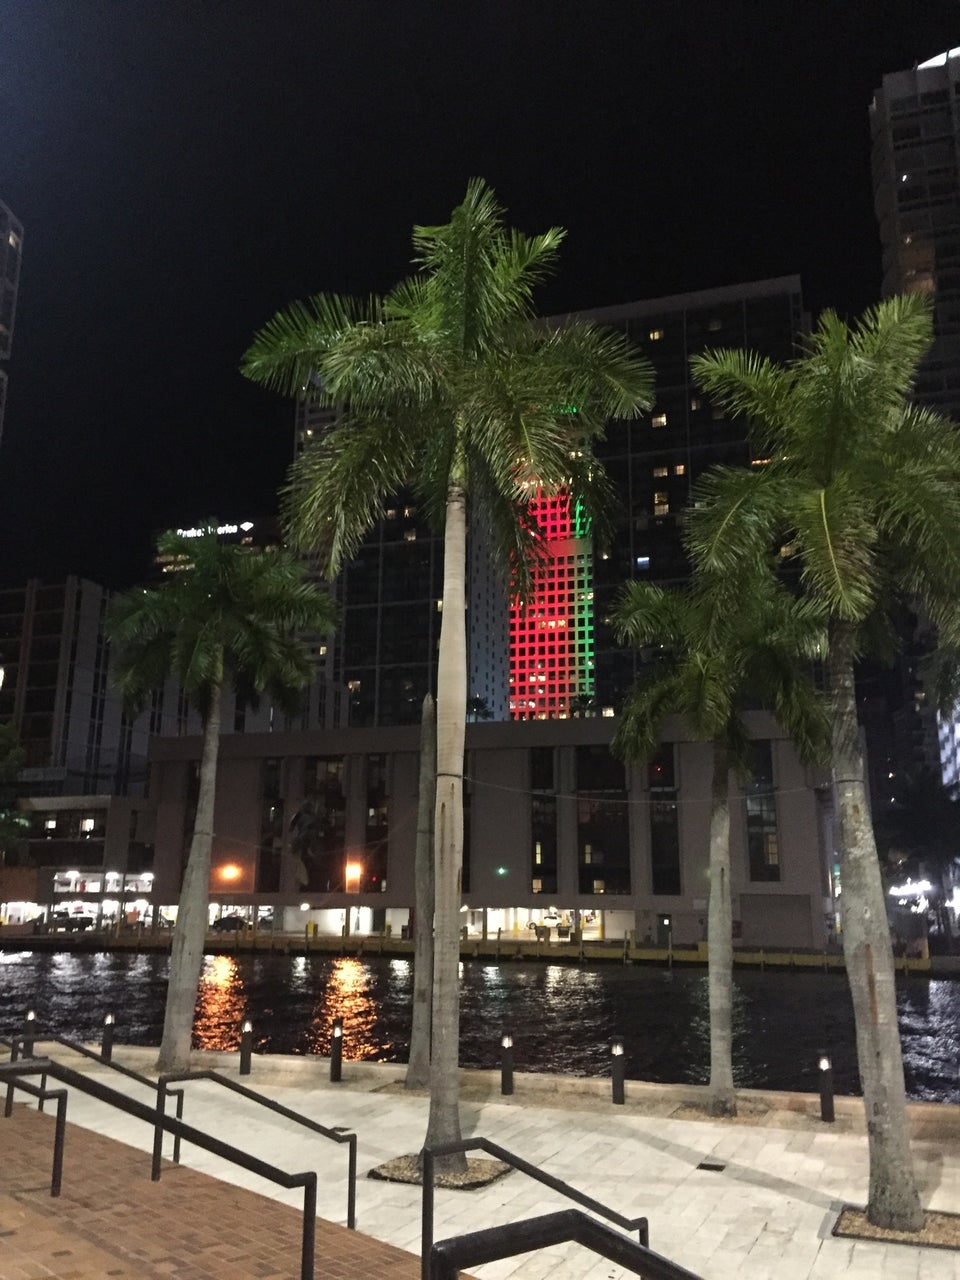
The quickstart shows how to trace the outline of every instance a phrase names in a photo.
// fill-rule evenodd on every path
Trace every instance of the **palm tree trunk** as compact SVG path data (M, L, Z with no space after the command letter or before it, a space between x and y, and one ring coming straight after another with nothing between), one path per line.
M435 893L433 847L433 815L436 791L436 716L433 697L428 693L423 700L420 746L418 817L415 858L414 975L413 1004L410 1051L404 1086L408 1089L426 1088L430 1081L431 1006L433 978L433 942Z
M730 878L730 854L729 753L724 744L716 743L713 748L713 764L709 837L708 976L710 1027L710 1061L709 1110L712 1115L735 1116L737 1111L732 1064L732 1004L733 980L732 901Z
M205 721L200 769L198 802L189 854L181 888L176 925L173 934L162 1040L157 1069L161 1072L183 1071L189 1067L192 1032L208 919L209 883L220 728L222 686L215 684L212 690L210 704Z
M459 933L463 839L463 767L466 697L465 575L466 563L466 493L461 486L453 482L448 489L444 539L444 573L438 671L437 726L437 785L435 815L435 936L429 1119L425 1145L461 1141L459 1110ZM453 1173L466 1170L466 1157L460 1153L437 1162L438 1171Z
M901 1047L897 1022L894 964L879 862L866 801L854 688L854 627L841 621L832 627L829 658L833 711L833 770L839 817L843 948L854 1009L860 1077L863 1090L869 1145L869 1189L867 1216L874 1225L908 1231L920 1229L923 1219L910 1151Z

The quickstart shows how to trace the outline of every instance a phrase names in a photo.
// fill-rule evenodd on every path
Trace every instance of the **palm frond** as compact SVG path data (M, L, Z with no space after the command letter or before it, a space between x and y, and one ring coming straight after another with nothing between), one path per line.
M255 335L241 362L241 372L253 381L287 396L299 396L310 390L322 356L336 347L341 338L356 326L380 323L382 312L380 301L374 297L365 302L331 294L319 294L302 301L297 301L273 316ZM321 391L315 393L321 398L325 394Z
M328 577L336 574L343 562L353 555L366 532L383 511L386 498L407 485L415 473L417 439L409 422L400 423L380 417L364 420L352 414L303 452L291 467L281 495L281 507L287 532L293 545L301 550L317 552Z

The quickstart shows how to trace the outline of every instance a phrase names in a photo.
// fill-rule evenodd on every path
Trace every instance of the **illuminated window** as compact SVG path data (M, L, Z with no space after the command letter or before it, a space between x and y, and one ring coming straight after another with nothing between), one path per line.
M319 656L326 656L327 652L327 644L321 644L318 650Z
M664 336L664 331L661 329L654 329L649 332L649 340L654 341L662 340Z
M685 475L685 464L676 464L673 469L673 474L676 476L681 476Z
M690 409L693 411L699 410L701 408L702 402L699 398L693 397L690 401Z
M663 413L653 416L651 425L655 428L659 428L667 425L667 415Z
M395 519L397 515L397 509L391 508L386 510L385 514L385 518L389 520Z
M404 534L404 539L409 542L416 541L416 530L412 529L407 529Z
M650 557L647 555L636 556L636 566L638 569L645 570L649 569L650 565Z
M652 473L655 478L660 478L668 476L668 468L665 466L659 466L654 468Z
M415 514L415 507L411 506L406 506L403 510L404 518L412 518Z

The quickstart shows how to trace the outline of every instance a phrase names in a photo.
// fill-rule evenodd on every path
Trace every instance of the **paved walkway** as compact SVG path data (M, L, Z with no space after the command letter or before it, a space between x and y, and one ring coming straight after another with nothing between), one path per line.
M650 1218L651 1247L709 1280L821 1280L841 1276L865 1280L960 1280L960 1253L834 1239L829 1233L841 1202L864 1203L867 1173L861 1103L838 1099L838 1123L829 1127L816 1119L814 1099L779 1094L779 1109L764 1111L761 1097L748 1095L749 1123L677 1118L686 1090L628 1084L627 1106L613 1106L606 1082L517 1075L514 1098L500 1099L493 1073L465 1073L462 1123L465 1136L486 1136L626 1214ZM392 1157L419 1149L426 1128L427 1099L400 1090L401 1068L345 1063L343 1084L331 1085L322 1060L255 1057L250 1085L329 1126L353 1127L359 1136L358 1228L384 1243L415 1254L419 1249L420 1189L366 1179L368 1169ZM344 1224L346 1201L346 1152L207 1082L189 1083L184 1119L291 1171L316 1168L319 1174L318 1213L332 1224ZM273 1271L240 1270L253 1247L278 1233L259 1194L295 1207L300 1199L201 1152L184 1147L184 1170L163 1176L158 1193L174 1196L195 1170L228 1183L236 1209L211 1211L231 1252L223 1276L295 1277L298 1267L256 1254L257 1266L276 1265ZM558 1195L516 1173L478 1192L437 1191L438 1238L569 1207ZM915 1128L914 1153L926 1207L960 1212L960 1107L911 1107ZM475 1268L482 1280L618 1280L627 1273L573 1245ZM152 1136L148 1128L79 1093L70 1098L69 1120L148 1152ZM180 1239L195 1229L200 1195L191 1185L169 1209L162 1275L200 1280ZM133 1174L116 1177L116 1213L138 1227L141 1196L152 1192L144 1162L134 1197L126 1193ZM366 1259L358 1275L415 1275L408 1257L383 1262ZM67 1268L7 1273L0 1262L0 1278L50 1275L87 1280L92 1273ZM153 1051L118 1049L117 1059L149 1072ZM0 1193L7 1188L7 1122L0 1121ZM75 1194L76 1169L65 1168L64 1195ZM331 1249L318 1248L318 1277L339 1274L319 1267ZM722 1173L697 1168L704 1160L725 1165ZM119 1079L97 1066L98 1077L116 1085ZM228 1072L236 1071L236 1056L223 1055ZM32 1213L40 1201L16 1201ZM259 1195L241 1202L239 1187ZM298 1232L296 1213L283 1229ZM155 1274L144 1267L137 1274L153 1280Z

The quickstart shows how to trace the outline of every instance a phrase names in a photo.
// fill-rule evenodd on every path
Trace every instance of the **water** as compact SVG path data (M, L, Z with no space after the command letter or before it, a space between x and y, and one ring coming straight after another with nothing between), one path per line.
M665 1082L705 1083L708 1075L709 1040L706 970L693 970L465 961L461 991L461 1063L469 1067L496 1067L502 1029L514 1035L516 1069L594 1075L608 1071L610 1038L624 1038L629 1078ZM412 964L404 959L219 955L206 960L197 1009L195 1044L210 1049L238 1049L242 1020L252 1019L258 1051L326 1055L333 1017L345 1018L345 1057L388 1062L406 1061L412 1001ZM822 1047L831 1051L838 1093L858 1093L853 1015L844 975L738 971L735 977L734 1072L739 1087L816 1090L816 1055ZM166 954L82 953L0 953L0 1032L19 1029L25 1009L36 1008L39 1027L86 1040L98 1039L106 1011L116 1012L118 1043L159 1044L168 962ZM960 1102L960 983L912 976L898 980L898 1008L908 1095L915 1099Z

